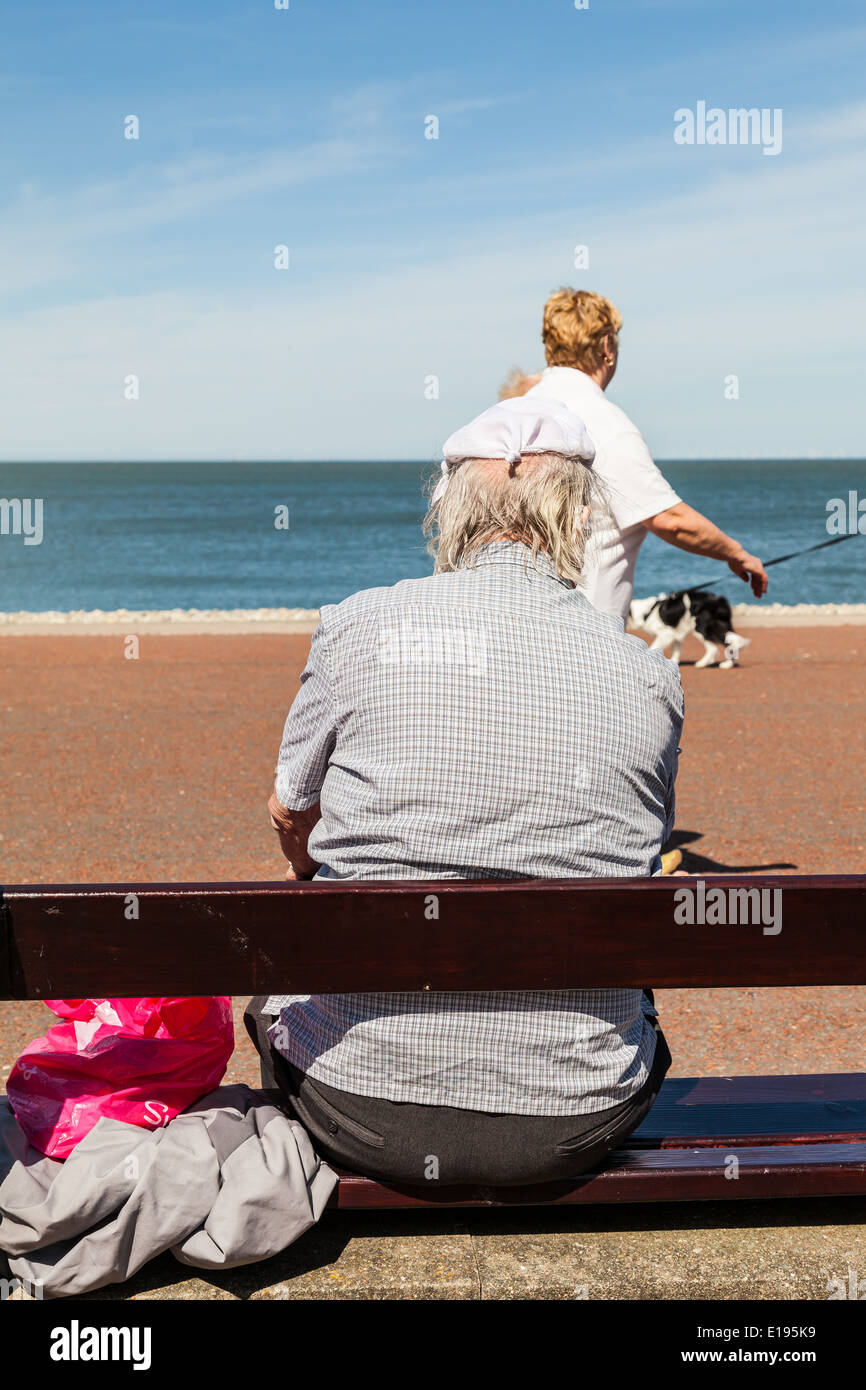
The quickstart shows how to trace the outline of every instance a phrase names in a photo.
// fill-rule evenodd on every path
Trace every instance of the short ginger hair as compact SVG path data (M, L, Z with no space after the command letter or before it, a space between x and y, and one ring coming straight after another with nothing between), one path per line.
M622 315L610 301L594 292L565 287L553 292L544 306L542 336L548 366L568 366L590 373L600 366L604 355L603 340L608 333L615 339L622 325Z
M499 391L498 396L499 401L511 399L524 395L541 380L541 373L528 375L518 367L513 367Z

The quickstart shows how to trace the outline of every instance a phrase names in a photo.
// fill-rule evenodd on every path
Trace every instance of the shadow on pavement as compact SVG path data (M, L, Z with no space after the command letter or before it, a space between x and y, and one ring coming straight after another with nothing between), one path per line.
M725 864L685 847L703 838L703 832L684 830L675 830L663 848L665 852L677 848L683 852L682 870L690 874L717 873L755 873L779 870L793 870L799 868L796 863L785 861L760 864Z

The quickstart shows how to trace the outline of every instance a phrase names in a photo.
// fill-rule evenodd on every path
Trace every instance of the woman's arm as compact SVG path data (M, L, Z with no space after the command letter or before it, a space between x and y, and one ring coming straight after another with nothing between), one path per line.
M760 560L748 552L707 518L685 503L680 502L643 522L647 529L664 541L686 551L724 561L737 576L751 582L753 594L760 599L767 590L768 577Z

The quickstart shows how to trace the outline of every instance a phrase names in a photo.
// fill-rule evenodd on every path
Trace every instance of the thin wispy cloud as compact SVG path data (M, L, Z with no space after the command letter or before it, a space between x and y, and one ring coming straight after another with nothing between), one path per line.
M637 419L659 456L864 451L851 375L864 350L861 230L866 212L866 105L851 78L866 38L863 24L815 25L805 34L768 26L765 13L711 31L684 5L664 6L691 26L679 44L660 43L651 5L616 7L632 24L616 41L605 17L538 10L538 26L490 27L446 0L439 21L463 26L444 63L438 29L390 6L392 52L367 49L352 67L347 36L358 32L354 8L337 4L327 64L325 21L295 13L295 29L250 23L228 2L205 33L181 21L175 63L196 34L227 63L225 30L246 37L229 81L191 65L189 89L157 83L157 70L130 57L130 97L114 95L103 113L85 93L68 110L76 135L58 150L42 97L29 110L27 157L11 164L0 222L0 285L9 298L0 362L5 457L431 457L449 431L492 400L509 366L541 367L540 305L555 285L578 282L608 293L625 312L622 364L611 392ZM711 102L784 106L784 148L773 160L754 147L680 147L673 141L674 109L702 95ZM121 122L129 109L142 114L142 141L123 143ZM25 118L27 73L6 98ZM731 372L742 381L737 404L724 400L722 381ZM125 401L122 383L130 373L141 379L140 400ZM277 242L290 246L290 269L273 267ZM439 140L425 139L424 117L438 117ZM589 249L589 269L574 268L577 244ZM798 404L807 390L818 393L806 420ZM155 22L174 25L167 8L155 0ZM439 399L427 400L423 384L435 375ZM805 82L817 53L825 76ZM293 82L276 80L282 64L292 64Z
M271 150L254 159L216 157L202 158L126 174L123 178L86 185L58 195L27 185L2 212L4 229L0 234L0 291L7 293L69 278L82 259L132 233L137 237L266 194L277 194L298 186L359 173L387 156L386 148L367 139L325 141L300 150ZM62 229L64 254L58 255L58 229Z

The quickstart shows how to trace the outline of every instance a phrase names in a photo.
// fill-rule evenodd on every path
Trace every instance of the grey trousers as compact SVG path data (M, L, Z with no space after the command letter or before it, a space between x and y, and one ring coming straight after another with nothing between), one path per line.
M290 1112L305 1126L319 1155L331 1163L379 1180L428 1189L457 1185L515 1186L566 1180L595 1168L646 1118L672 1060L667 1044L656 1021L657 1039L654 1062L645 1085L633 1098L615 1107L595 1113L570 1116L512 1115L403 1103L341 1091L309 1078L273 1049L266 1030L274 1020L261 1012L267 996L252 999L243 1019L260 1056L263 1088L280 1090Z

